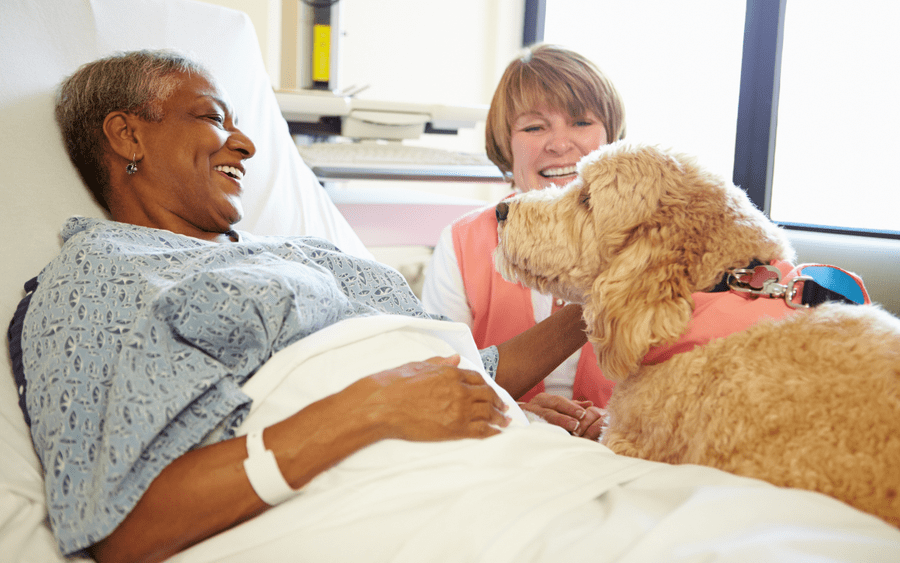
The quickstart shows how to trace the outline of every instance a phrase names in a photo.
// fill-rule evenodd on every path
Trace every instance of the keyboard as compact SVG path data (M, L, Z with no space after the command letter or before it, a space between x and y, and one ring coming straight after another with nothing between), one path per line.
M399 143L316 143L297 146L300 156L320 179L385 179L495 182L503 181L503 177L495 165L483 154L458 152L429 147L406 145Z

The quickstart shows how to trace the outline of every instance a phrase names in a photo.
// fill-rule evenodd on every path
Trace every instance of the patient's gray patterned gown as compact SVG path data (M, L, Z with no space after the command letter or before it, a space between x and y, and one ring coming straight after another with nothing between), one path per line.
M95 219L73 218L63 228L64 249L41 273L25 322L22 337L28 408L35 445L44 467L51 522L63 553L72 553L108 535L122 520L164 466L205 439L219 440L228 438L249 410L249 399L239 388L276 351L322 328L351 317L386 313L428 317L398 272L377 263L345 255L325 240L303 237L250 237L242 232L239 244L216 244L164 231ZM496 368L496 347L482 352L489 374Z

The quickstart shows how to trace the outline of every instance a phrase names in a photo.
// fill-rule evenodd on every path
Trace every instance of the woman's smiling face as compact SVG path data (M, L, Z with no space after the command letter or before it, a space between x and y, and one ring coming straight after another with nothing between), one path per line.
M608 143L606 128L601 120L590 112L575 118L564 112L544 107L539 107L517 116L512 125L510 143L513 160L513 180L516 188L524 192L543 188L553 185L564 185L576 177L575 165L582 157Z
M236 119L227 97L210 78L201 74L181 75L180 84L162 104L164 118L158 122L143 122L141 137L144 151L133 179L144 185L136 190L140 195L142 205L159 227L202 238L204 233L212 234L227 232L242 216L241 195L244 170L243 161L252 157L255 152L254 144L236 126Z

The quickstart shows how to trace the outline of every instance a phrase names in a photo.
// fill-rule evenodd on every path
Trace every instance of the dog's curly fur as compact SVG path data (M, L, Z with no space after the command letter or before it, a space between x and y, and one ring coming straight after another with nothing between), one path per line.
M586 156L579 165L579 177L566 187L526 193L504 201L509 211L499 227L500 242L495 255L496 268L508 279L583 304L586 329L605 375L619 382L607 407L607 421L601 441L617 453L665 462L702 464L788 486L825 493L900 526L900 321L874 305L825 304L778 321L765 321L654 366L640 365L651 347L676 341L688 328L694 305L691 294L713 288L727 270L746 266L752 260L794 260L794 252L782 231L753 206L741 189L699 167L693 159L653 147L617 142Z

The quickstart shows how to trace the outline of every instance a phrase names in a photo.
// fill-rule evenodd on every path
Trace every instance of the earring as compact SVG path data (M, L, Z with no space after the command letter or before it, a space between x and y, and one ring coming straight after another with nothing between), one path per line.
M126 166L126 170L127 174L132 175L138 171L138 169L137 164L135 159L135 155L133 155L133 158L131 163L130 163Z

